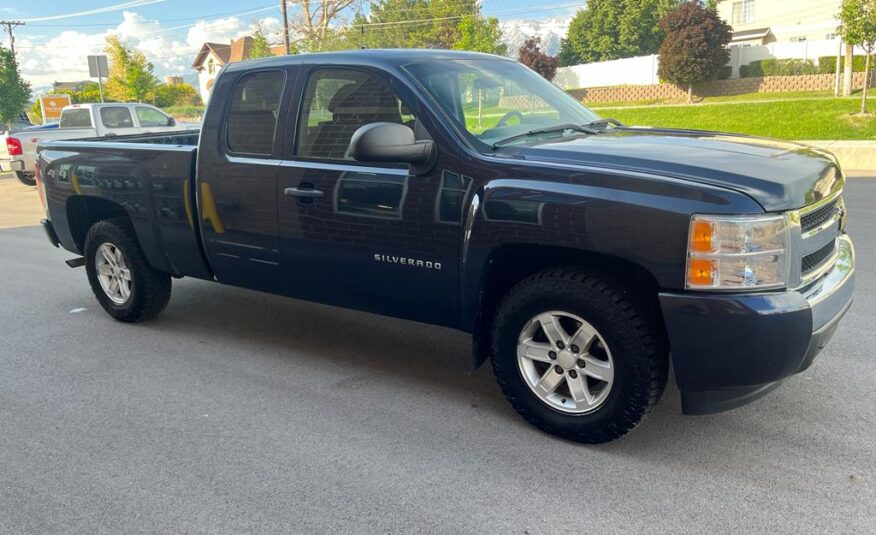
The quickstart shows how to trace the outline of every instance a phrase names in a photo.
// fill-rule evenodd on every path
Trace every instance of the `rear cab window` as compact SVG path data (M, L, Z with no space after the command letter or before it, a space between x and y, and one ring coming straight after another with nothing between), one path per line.
M106 128L130 128L134 127L133 120L129 109L125 107L117 106L111 107L104 107L100 109L100 113L101 121Z
M70 108L62 111L59 127L62 128L92 128L91 113L89 108Z
M230 153L265 156L272 156L278 116L285 80L285 73L281 71L260 71L243 76L236 83L231 95L226 119L225 138L227 148Z

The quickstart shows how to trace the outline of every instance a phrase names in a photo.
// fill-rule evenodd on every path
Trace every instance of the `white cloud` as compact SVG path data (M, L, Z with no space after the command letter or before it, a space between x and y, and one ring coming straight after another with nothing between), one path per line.
M276 18L270 17L249 21L236 17L199 21L190 26L172 26L165 29L157 20L150 20L135 12L125 11L122 15L122 22L117 26L108 30L94 33L66 30L46 40L43 36L21 36L15 39L23 76L30 81L36 91L44 90L55 81L76 81L89 79L86 55L104 54L105 40L108 35L116 34L132 48L142 51L150 62L154 64L156 76L194 74L191 64L197 52L205 41L227 43L236 38L252 33L256 24L260 25L270 42L279 42L280 21Z

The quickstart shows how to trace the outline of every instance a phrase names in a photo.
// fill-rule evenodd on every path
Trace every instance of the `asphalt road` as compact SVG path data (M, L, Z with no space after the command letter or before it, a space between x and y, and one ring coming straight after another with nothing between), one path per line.
M681 417L678 394L672 384L655 412L626 439L600 447L578 446L541 433L520 420L501 395L487 367L470 375L468 338L453 331L334 309L192 280L175 281L172 304L157 321L135 325L114 322L98 308L81 269L70 270L62 262L73 255L51 247L36 227L0 230L0 532L17 534L98 533L693 533L876 533L876 361L876 180L857 179L848 184L847 200L859 255L857 301L834 340L812 367L767 397L737 411L705 417Z

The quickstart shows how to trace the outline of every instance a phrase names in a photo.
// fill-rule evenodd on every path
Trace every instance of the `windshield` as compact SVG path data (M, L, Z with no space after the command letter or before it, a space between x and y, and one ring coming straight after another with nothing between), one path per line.
M585 125L598 120L598 116L540 75L518 63L510 60L469 59L463 60L434 60L409 65L405 68L430 94L439 105L481 151L506 142L511 138L519 136L514 142L524 142L551 136L568 135L571 131L564 128L550 128L571 125Z

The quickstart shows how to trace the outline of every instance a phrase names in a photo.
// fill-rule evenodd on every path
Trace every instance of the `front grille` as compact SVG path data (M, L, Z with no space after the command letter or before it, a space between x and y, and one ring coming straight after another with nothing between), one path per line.
M800 220L802 233L805 233L820 226L832 218L836 212L838 200L838 198L826 204L826 205L806 214L802 215Z
M820 267L832 257L836 246L835 240L814 252L802 257L801 272L803 276L814 271Z

